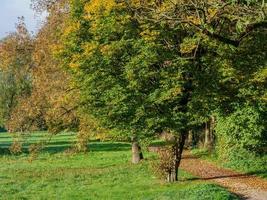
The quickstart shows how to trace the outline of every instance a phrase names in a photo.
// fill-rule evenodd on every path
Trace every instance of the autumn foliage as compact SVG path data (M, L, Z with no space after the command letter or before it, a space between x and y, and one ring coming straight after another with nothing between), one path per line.
M34 130L47 130L55 134L65 130L77 131L78 143L75 147L80 151L87 151L89 137L114 133L121 134L132 142L135 155L132 160L141 160L142 151L139 142L148 138L152 140L165 132L170 133L175 139L170 148L161 152L159 168L170 182L178 180L178 169L188 133L198 134L197 130L210 127L212 134L216 133L217 141L211 141L220 150L224 145L249 152L258 153L266 144L266 80L266 5L265 1L179 0L175 1L163 0L148 1L138 0L125 1L105 0L33 0L33 8L39 12L47 12L48 16L39 32L34 36L30 35L26 29L23 20L19 22L17 32L6 37L0 44L0 89L5 94L0 99L0 122L11 132Z

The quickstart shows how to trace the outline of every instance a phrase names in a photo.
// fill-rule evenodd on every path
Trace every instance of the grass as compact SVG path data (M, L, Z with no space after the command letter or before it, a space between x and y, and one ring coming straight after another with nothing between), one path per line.
M36 200L41 199L58 199L62 200L75 199L88 199L113 200L111 199L126 200L131 199L136 200L141 199L148 200L152 199L165 200L173 199L190 200L216 200L239 199L222 188L213 184L190 180L194 177L184 171L180 171L180 183L168 184L163 182L151 172L150 162L156 158L155 154L145 154L147 159L140 164L136 165L132 165L129 161L131 156L130 148L130 144L118 142L92 142L90 145L90 152L72 155L65 152L75 141L75 134L67 133L53 137L51 141L33 162L29 162L29 156L26 150L22 155L14 155L8 154L6 149L10 144L12 140L9 135L0 133L0 147L2 153L0 155L0 199L32 199ZM44 138L46 133L37 133L28 138L26 146Z
M214 153L209 153L207 150L203 149L194 149L190 152L194 155L210 161L213 162L217 165L227 168L235 170L239 172L259 176L259 177L267 179L267 155L259 156L254 156L240 155L236 154L236 156L232 159L226 159L222 160Z

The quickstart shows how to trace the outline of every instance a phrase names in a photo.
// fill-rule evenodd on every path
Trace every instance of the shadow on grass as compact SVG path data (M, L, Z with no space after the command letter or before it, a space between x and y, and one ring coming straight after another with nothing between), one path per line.
M0 146L0 156L3 155L10 155L10 152L8 148L1 148Z
M13 142L0 142L0 149L4 149L9 147L12 143Z
M0 139L13 139L9 136L3 135L2 136L0 132Z
M260 171L256 171L247 173L238 174L240 173L228 175L226 175L213 176L202 178L200 177L186 178L182 181L186 181L203 180L212 180L228 178L240 178L244 179L251 178L254 176L258 176L263 174L265 173L266 175L266 171L264 170L258 170Z
M99 143L101 142L97 143L93 143L89 144L89 147L90 151L125 151L130 150L131 145L128 143L122 143L106 142Z
M265 170L253 171L246 173L249 175L256 175L266 179L267 177L267 169Z
M98 142L90 141L93 143L89 143L88 147L89 151L97 152L104 151L125 151L130 150L131 146L131 145L127 143L107 142ZM58 153L63 152L68 149L73 147L75 143L74 144L71 140L70 142L64 141L52 141L47 144L41 151L43 153L55 154ZM1 143L0 146L0 155L10 155L9 146L10 148L11 143ZM23 146L22 151L25 154L29 154L29 150L28 149L30 144L35 144L33 143L28 143Z
M243 194L237 193L238 192L229 191L229 188L216 184L214 184L218 187L220 187L224 189L230 193L231 193L231 197L230 195L227 199L231 200L232 199L236 199L238 198L240 200L249 200L249 199L251 200L251 198L249 198ZM186 182L191 183L189 182L196 180L200 180L196 178L189 178L187 179L180 180L180 182ZM209 184L211 184L210 182Z
M89 143L88 147L89 151L95 152L106 151L126 151L130 149L130 144L124 143L105 142L98 142L96 143L92 142L94 143ZM52 142L47 145L42 151L42 152L46 152L52 154L53 154L65 151L66 150L73 147L75 143L71 142L65 142L61 141L59 142Z
M218 179L231 178L240 178L242 179L251 178L255 176L258 176L265 173L266 175L266 171L256 171L254 172L239 174L228 175L214 176L203 178L199 177L185 178L180 182L202 181L210 181ZM251 199L242 194L231 191L231 194L235 195L237 197L241 200L246 200Z

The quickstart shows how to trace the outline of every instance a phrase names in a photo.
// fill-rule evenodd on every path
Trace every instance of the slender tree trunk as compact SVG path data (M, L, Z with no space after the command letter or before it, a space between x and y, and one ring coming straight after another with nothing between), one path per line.
M214 142L215 144L215 132L214 134L215 125L216 121L215 123L215 117L213 116L211 116L210 125L210 146L213 147L215 146Z
M210 148L210 133L209 126L209 122L205 122L205 127L204 132L205 136L204 143L204 148Z
M135 164L139 163L143 158L144 158L142 153L141 148L136 137L133 137L132 140L132 163Z
M205 135L204 148L211 149L214 144L214 134L215 120L214 116L211 116L211 117L209 121L205 123Z
M189 149L192 149L193 145L193 131L191 130L189 130L188 135L186 142L185 147Z
M169 182L173 182L178 181L178 172L180 164L182 157L183 150L185 145L186 138L188 133L189 132L186 131L182 132L179 138L178 140L177 138L175 145L174 143L173 150L174 160L173 162L174 166L172 170L170 170L168 175L167 180Z

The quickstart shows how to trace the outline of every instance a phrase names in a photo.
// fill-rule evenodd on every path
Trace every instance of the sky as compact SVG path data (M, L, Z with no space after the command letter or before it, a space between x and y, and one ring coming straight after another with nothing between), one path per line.
M10 32L15 31L15 24L18 20L18 17L24 16L25 17L25 21L28 29L30 31L36 32L37 29L38 31L38 25L42 18L39 16L34 15L34 11L30 8L31 0L0 0L0 39L4 37Z

